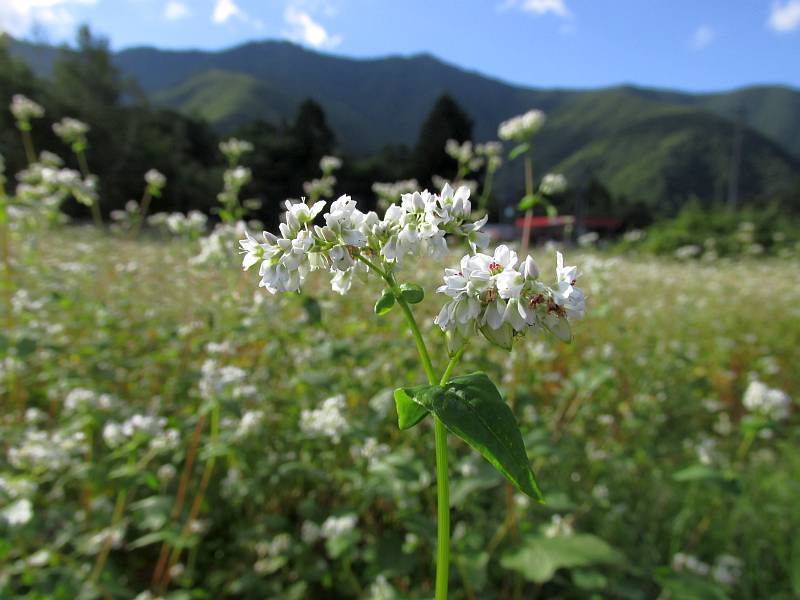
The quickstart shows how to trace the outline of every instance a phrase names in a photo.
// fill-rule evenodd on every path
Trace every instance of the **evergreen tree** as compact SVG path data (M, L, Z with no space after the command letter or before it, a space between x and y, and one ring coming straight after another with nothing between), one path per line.
M456 164L454 160L445 154L444 148L448 139L454 139L460 142L472 139L473 121L455 101L451 96L445 94L439 97L422 125L417 143L413 152L414 175L422 185L429 184L432 176L437 175L445 177L452 177L456 168Z

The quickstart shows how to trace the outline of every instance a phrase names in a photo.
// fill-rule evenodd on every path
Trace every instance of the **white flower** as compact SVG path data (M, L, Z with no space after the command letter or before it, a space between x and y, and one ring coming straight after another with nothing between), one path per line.
M508 349L515 334L521 334L530 329L536 330L547 329L560 339L568 342L571 337L568 318L578 318L583 315L584 305L583 291L574 286L577 268L563 266L563 257L559 255L557 271L558 288L554 290L538 280L539 268L530 256L517 269L517 254L505 246L499 246L492 256L480 253L462 258L459 270L446 268L443 285L436 291L448 295L452 300L445 304L435 319L435 323L443 330L464 337L478 329L489 341Z
M742 560L732 555L724 554L717 557L711 572L712 578L719 583L726 586L732 586L737 583L741 576L743 565Z
M353 513L340 516L329 516L323 523L320 530L321 536L328 539L334 538L348 533L354 529L357 523L357 516Z
M773 420L778 421L786 419L790 415L791 401L790 397L786 393L779 389L771 388L757 379L753 379L748 386L743 397L743 404L749 411L761 414Z
M2 516L10 526L23 525L29 522L33 516L33 510L31 501L26 498L22 498L7 506L2 512Z
M14 94L10 106L10 110L16 120L22 123L26 123L33 118L40 118L45 115L43 107L34 101L21 94Z
M567 181L565 176L561 174L548 173L543 177L539 187L540 192L549 196L560 194L566 190L567 185Z
M578 319L583 317L585 310L585 297L583 291L575 286L576 281L578 276L577 267L573 266L564 267L563 262L563 255L557 251L557 275L558 287L554 296L556 303L564 309L568 317Z
M251 152L253 149L252 143L234 138L231 138L220 143L219 146L220 150L228 160L234 163L238 161L242 154Z
M72 144L83 141L89 130L89 126L85 123L73 118L65 117L60 122L53 124L52 128L55 134L64 142L68 144Z
M708 575L710 568L708 564L700 560L695 556L679 552L674 555L672 561L672 567L677 572L681 572L686 571L696 575L703 576Z
M149 169L145 174L144 178L147 185L160 190L162 188L166 185L166 177L162 173L155 169Z
M333 156L328 156L326 155L321 158L319 165L320 169L325 173L328 174L335 170L337 170L342 167L342 162L340 158Z
M319 408L312 410L302 410L300 418L300 430L313 437L322 436L330 438L334 443L338 443L342 435L349 430L349 424L344 415L346 407L346 399L342 394L325 399Z
M541 127L544 123L545 119L544 113L540 110L532 109L524 114L512 118L501 123L498 129L498 137L502 140L508 140L525 141L534 135Z

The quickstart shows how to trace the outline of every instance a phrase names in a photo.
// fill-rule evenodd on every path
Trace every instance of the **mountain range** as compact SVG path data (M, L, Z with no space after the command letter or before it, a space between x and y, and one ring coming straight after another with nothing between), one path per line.
M428 54L367 59L353 59L316 52L285 41L261 41L214 52L192 50L177 51L143 47L117 51L112 58L124 75L135 78L151 101L206 120L223 133L258 118L275 123L291 119L299 103L310 96L322 105L343 152L365 156L391 144L413 145L425 117L440 94L449 93L473 119L476 140L495 139L498 122L536 106L547 113L549 119L536 140L536 159L539 170L558 170L574 180L599 179L614 193L653 203L680 203L693 194L705 199L723 199L727 191L735 145L741 143L739 187L742 197L766 196L791 187L800 179L800 91L785 86L755 86L726 92L699 94L625 86L588 90L566 89L537 89L514 85L446 63ZM15 41L10 48L40 74L47 75L57 52L53 47Z

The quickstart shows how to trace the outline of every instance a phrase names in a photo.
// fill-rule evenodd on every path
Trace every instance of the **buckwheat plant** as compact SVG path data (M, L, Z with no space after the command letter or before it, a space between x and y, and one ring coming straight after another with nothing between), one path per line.
M36 155L31 136L31 120L43 117L45 113L44 108L34 101L21 94L15 94L9 107L21 135L26 156L29 164L36 162Z
M432 414L436 445L438 543L436 569L436 599L447 598L449 559L449 498L447 432L455 434L480 453L526 496L543 501L515 417L488 376L482 372L452 376L468 343L479 334L492 343L509 350L515 340L529 332L548 332L565 341L571 340L570 321L584 315L584 293L576 286L577 268L563 265L563 257L558 253L555 286L542 282L536 262L530 256L519 262L516 252L502 245L491 254L478 253L488 245L488 235L481 230L487 219L472 221L469 188L445 186L438 195L427 191L403 194L400 203L390 205L382 220L375 212L361 212L349 196L340 196L325 213L326 201L288 203L278 236L264 231L262 242L248 234L240 242L245 270L259 264L260 286L272 294L299 291L313 270L331 273L331 287L340 294L347 294L355 277L381 279L384 288L374 307L375 314L386 315L396 304L402 312L416 347L428 383L414 387L396 389L394 395L400 429L408 429ZM411 306L424 301L424 289L412 282L401 282L402 268L421 260L442 260L448 252L446 236L460 238L468 250L457 267L444 270L444 283L437 291L447 298L435 321L447 339L447 365L438 373Z
M219 144L220 150L228 162L228 166L223 175L223 191L216 196L223 207L218 212L223 223L231 224L243 218L247 211L240 200L241 189L252 180L252 173L249 168L239 165L242 155L253 151L253 145L248 141L231 138Z
M136 237L139 233L142 225L147 216L150 204L153 198L160 198L163 190L167 182L166 176L155 169L149 169L144 176L145 184L145 189L136 217L135 224L132 231L132 237Z
M94 180L96 186L96 176L91 173L86 156L86 152L88 148L88 142L86 136L90 129L88 125L74 118L67 117L53 125L53 131L65 144L69 145L77 159L82 176L86 181ZM103 223L99 205L99 199L96 195L91 198L85 198L82 203L89 205L95 225L99 227Z
M520 205L526 204L534 196L532 152L533 148L532 139L545 123L546 117L542 110L532 109L524 114L512 118L501 123L498 128L498 136L501 140L512 142L516 144L509 153L509 159L512 160L524 154L525 190L525 195ZM526 252L529 245L530 237L530 230L529 221L533 213L533 203L531 207L525 208L525 221L521 248Z

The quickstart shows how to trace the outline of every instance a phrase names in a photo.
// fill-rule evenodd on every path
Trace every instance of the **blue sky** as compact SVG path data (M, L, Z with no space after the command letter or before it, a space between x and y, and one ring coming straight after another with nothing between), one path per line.
M595 87L626 83L700 91L726 89L756 83L781 83L800 88L800 0L259 0L0 0L0 28L18 36L40 35L51 41L70 40L76 24L87 21L94 30L109 37L114 48L144 45L172 48L220 49L253 39L290 39L313 49L354 57L368 57L429 52L449 62L509 81L539 87Z

